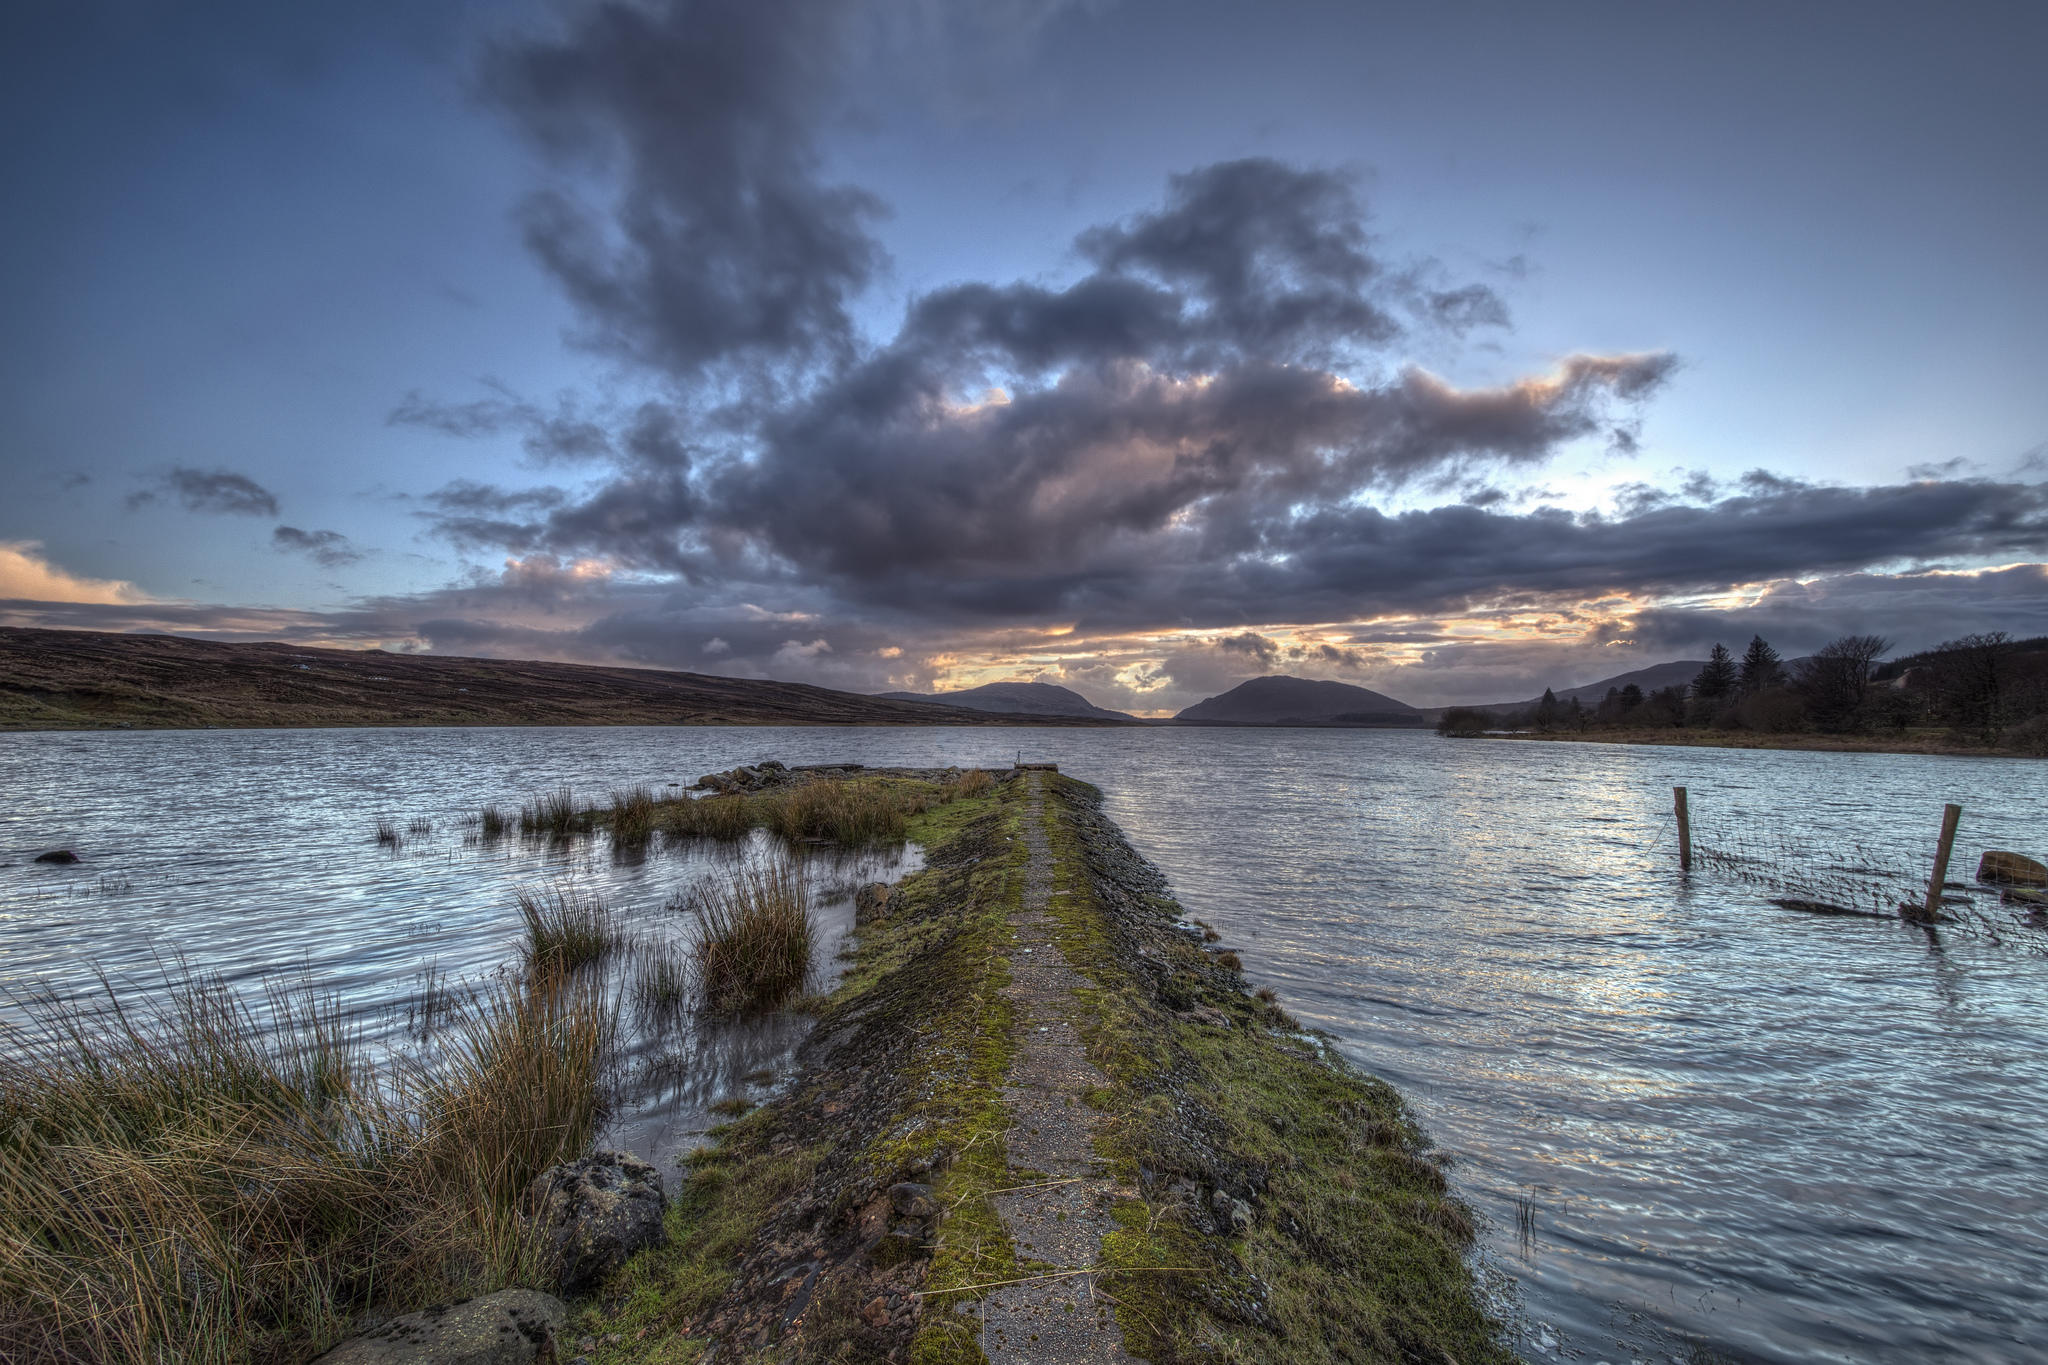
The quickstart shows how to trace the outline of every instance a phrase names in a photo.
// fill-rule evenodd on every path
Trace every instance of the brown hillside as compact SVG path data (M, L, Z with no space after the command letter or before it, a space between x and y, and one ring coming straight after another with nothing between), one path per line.
M1049 722L925 703L880 699L800 684L719 677L672 671L318 648L274 643L230 644L179 637L0 627L0 729L528 725L725 724L987 725Z

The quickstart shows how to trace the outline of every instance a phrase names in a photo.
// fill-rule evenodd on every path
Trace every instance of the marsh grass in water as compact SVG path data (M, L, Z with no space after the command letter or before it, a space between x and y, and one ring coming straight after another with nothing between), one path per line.
M664 802L657 814L657 824L668 837L679 840L711 839L733 841L747 837L756 824L748 799L737 795L721 795L697 799L685 797Z
M517 894L518 907L527 931L522 947L528 973L537 978L557 976L596 963L625 944L625 936L613 912L596 893L581 893L568 883L559 882L537 889L521 889Z
M812 781L775 792L767 811L767 825L789 841L823 840L854 847L903 840L907 824L907 805L917 804L920 812L925 805L905 800L907 796L876 783L852 781Z
M692 950L703 1009L716 1014L748 1013L777 1007L801 991L808 981L817 933L802 872L786 857L769 857L736 862L698 887L688 906L693 922Z
M15 1361L128 1360L218 1362L303 1360L348 1333L362 1312L395 1313L530 1277L533 1251L520 1229L514 1200L536 1173L583 1150L595 1132L612 1012L596 984L504 982L456 1005L431 1060L396 1058L372 1065L348 1014L308 985L270 990L260 1009L216 978L183 978L131 1006L105 981L96 997L23 1001L27 1020L0 1069L0 1359Z
M566 840L592 829L597 812L578 807L571 788L563 787L551 793L545 793L522 805L519 817L520 832L527 837L554 840Z
M636 949L631 989L632 1001L638 1015L644 1022L661 1023L682 1015L689 1001L690 970L688 957L676 946L665 942L644 943Z
M657 805L655 795L646 785L612 791L606 821L614 846L643 847L655 831Z
M375 841L380 845L395 852L403 846L403 836L396 821L385 817L379 817L375 823L374 831Z

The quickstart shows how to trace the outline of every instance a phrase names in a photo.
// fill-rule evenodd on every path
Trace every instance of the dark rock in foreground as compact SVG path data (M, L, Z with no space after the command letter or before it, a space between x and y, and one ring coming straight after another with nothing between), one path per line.
M373 1331L351 1339L318 1358L314 1365L558 1365L566 1356L558 1342L567 1320L567 1308L557 1298L531 1290L513 1289L401 1316Z
M66 865L79 863L83 860L74 851L67 849L57 849L38 855L33 861L37 863Z
M537 1177L527 1194L545 1250L564 1292L577 1295L595 1287L637 1251L666 1241L663 1223L668 1201L655 1167L630 1153L599 1152L575 1162L557 1166Z

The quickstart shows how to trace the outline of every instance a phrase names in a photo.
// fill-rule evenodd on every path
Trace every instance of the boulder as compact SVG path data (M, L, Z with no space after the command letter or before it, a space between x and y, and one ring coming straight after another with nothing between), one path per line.
M83 860L73 851L69 849L57 849L40 854L33 861L37 863L50 864L76 864Z
M1211 1206L1216 1218L1218 1229L1228 1235L1242 1236L1250 1230L1254 1220L1253 1210L1247 1202L1236 1198L1223 1189L1217 1189L1211 1195Z
M560 1365L567 1355L558 1339L569 1317L565 1304L552 1296L526 1289L512 1289L408 1314L347 1341L318 1358L314 1365Z
M900 1182L889 1187L888 1193L893 1210L902 1218L920 1220L932 1218L940 1212L940 1205L934 1194L932 1186L919 1182Z
M578 1294L594 1287L640 1249L665 1243L664 1216L668 1201L655 1167L632 1154L606 1151L552 1168L535 1179L526 1196L544 1250L565 1293Z
M859 887L854 894L855 925L864 925L880 918L886 914L891 892L890 884L881 882L874 882Z
M2048 887L2048 866L2037 860L2012 852L1992 850L1982 854L1976 876L1979 881L2013 886Z

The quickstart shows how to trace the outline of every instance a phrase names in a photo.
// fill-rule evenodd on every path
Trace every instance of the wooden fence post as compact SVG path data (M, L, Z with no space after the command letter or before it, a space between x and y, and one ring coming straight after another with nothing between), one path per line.
M1962 808L1956 804L1947 804L1945 807L1934 867L1924 906L1924 917L1931 921L1939 917L1943 892Z
M1692 865L1692 849L1687 792L1686 787L1678 786L1673 789L1674 793L1681 871L1690 872Z

